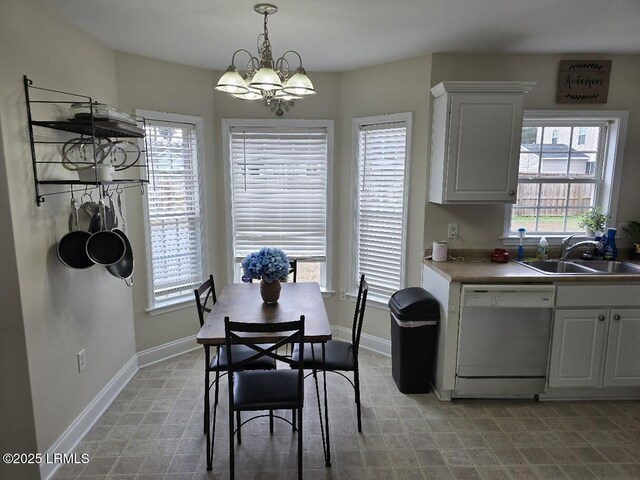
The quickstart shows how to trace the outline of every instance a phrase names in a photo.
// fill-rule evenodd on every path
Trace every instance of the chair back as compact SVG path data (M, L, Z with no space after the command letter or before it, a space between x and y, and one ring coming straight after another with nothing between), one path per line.
M290 261L289 262L290 268L288 273L293 275L292 281L295 283L297 282L297 264L298 260L297 259Z
M195 297L200 326L204 326L205 317L205 313L210 313L212 305L214 305L217 301L213 276L211 274L207 280L194 290ZM209 304L210 300L212 304Z
M354 354L357 356L361 334L362 327L366 304L366 300L369 287L364 274L362 274L360 280L359 288L357 298L352 329L352 343L354 350Z
M263 323L255 323L230 321L229 317L224 317L225 329L225 335L228 371L230 384L228 389L233 390L233 373L242 369L245 365L265 356L270 357L287 364L293 369L298 369L298 377L299 399L303 398L304 379L303 362L294 362L291 357L278 353L278 349L284 345L298 343L299 350L303 355L304 341L303 343L305 318L302 314L299 320L285 322ZM243 359L234 359L232 345L244 345L254 350L255 354ZM264 342L272 342L274 336L280 338L277 342L266 344Z

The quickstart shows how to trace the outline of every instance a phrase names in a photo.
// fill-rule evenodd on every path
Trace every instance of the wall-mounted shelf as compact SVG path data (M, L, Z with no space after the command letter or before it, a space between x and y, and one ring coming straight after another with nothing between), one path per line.
M149 182L147 155L148 149L145 134L146 123L144 117L131 117L123 114L126 120L133 119L137 124L94 117L94 106L100 105L88 96L34 86L33 81L25 75L23 79L33 168L36 202L39 207L48 196L98 188L103 195L113 184L123 188L142 187ZM114 166L116 177L112 180L98 180L98 167L106 165ZM81 180L77 178L79 170L95 167L95 178ZM69 109L82 104L88 111L86 115L73 116ZM68 161L69 145L77 147L80 160ZM46 185L69 186L65 191L41 191L40 187ZM132 152L131 159L126 158Z

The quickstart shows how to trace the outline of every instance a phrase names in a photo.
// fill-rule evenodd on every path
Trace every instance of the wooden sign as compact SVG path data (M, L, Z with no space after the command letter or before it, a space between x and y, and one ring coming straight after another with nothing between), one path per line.
M556 103L599 104L603 104L607 102L611 64L611 60L562 60L559 67Z

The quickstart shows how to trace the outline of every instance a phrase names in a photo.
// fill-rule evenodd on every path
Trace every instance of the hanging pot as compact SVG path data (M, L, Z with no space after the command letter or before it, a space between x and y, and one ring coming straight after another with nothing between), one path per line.
M124 256L126 249L126 245L119 235L106 229L106 221L101 221L102 230L92 234L86 244L86 254L96 263L104 266L111 265L120 261ZM105 206L101 197L99 204L100 214L103 219L105 218Z
M125 244L125 254L119 261L111 265L105 266L108 272L115 277L123 279L129 287L133 285L133 281L132 277L134 269L134 258L131 244L124 230L118 228L114 228L112 232L120 236ZM123 221L123 229L125 228L124 218L122 214L122 207L120 194L118 191L118 198L117 200L119 213ZM110 204L115 217L115 211L113 208L113 203ZM116 215L114 222L117 226L118 220Z
M73 220L70 232L64 235L57 244L57 255L60 261L68 268L81 269L89 268L94 265L94 261L89 257L86 250L87 242L92 235L88 232L79 229L78 224L78 210L75 198L72 197L71 204L72 211L71 215Z
M133 286L133 281L132 277L134 269L134 260L132 247L130 242L124 231L116 228L111 231L119 236L125 244L125 252L123 257L117 262L111 265L107 265L106 268L110 274L117 278L123 279L128 286Z

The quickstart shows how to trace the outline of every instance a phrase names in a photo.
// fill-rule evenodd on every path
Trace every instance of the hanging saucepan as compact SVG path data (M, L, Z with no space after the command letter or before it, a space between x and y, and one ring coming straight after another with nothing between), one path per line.
M126 247L125 253L122 259L116 263L106 266L109 273L115 277L123 279L129 287L133 285L134 260L132 247L130 242L124 231L126 224L122 212L122 208L120 192L119 191L117 201L119 214L122 219L123 229L115 228L112 231L120 236L124 242ZM117 226L117 217L115 217L115 223Z
M101 222L102 228L100 231L93 233L86 243L86 252L90 259L96 263L103 266L115 264L122 259L126 250L126 245L119 235L106 229L106 221ZM102 219L105 219L105 207L102 197L99 202L99 208Z
M115 213L113 203L110 196L110 205L104 207L105 211L103 216L100 215L99 208L96 209L96 213L91 217L88 228L89 232L94 233L99 231L103 229L103 223L106 230L111 230L117 226Z
M59 240L57 247L57 254L60 261L69 268L82 269L90 267L94 265L94 261L89 257L86 250L87 243L92 234L86 231L79 230L78 223L78 211L75 199L72 197L71 203L73 222L72 229Z

